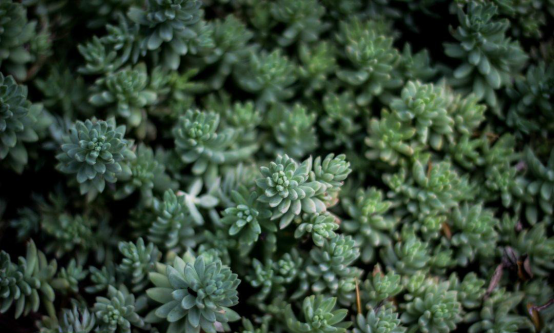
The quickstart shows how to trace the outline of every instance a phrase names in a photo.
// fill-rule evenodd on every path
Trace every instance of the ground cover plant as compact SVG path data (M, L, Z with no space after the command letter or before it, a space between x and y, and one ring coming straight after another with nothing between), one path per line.
M554 332L554 151L552 143L554 131L554 2L550 0L86 0L0 0L0 331L26 333L213 333L217 332L262 333L435 333L464 332L477 333Z

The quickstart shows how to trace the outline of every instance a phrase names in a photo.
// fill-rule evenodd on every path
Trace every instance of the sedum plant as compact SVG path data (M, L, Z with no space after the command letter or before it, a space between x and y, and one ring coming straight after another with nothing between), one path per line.
M335 56L336 50L333 49L331 45L325 42L322 42L311 48L306 42L299 46L299 56L301 63L301 65L298 70L299 79L305 83L306 87L304 90L306 95L309 96L315 92L323 89L327 85L327 81L329 77L334 71L336 67L336 61Z
M386 110L383 110L380 119L374 118L370 120L369 131L370 135L365 140L366 145L370 147L364 155L370 160L382 161L391 165L397 165L399 161L403 160L404 158L413 156L415 150L415 146L411 139L415 137L416 128L412 127L409 123L401 121L400 119Z
M38 37L36 31L37 21L29 21L27 10L24 4L11 0L7 0L0 3L0 13L3 18L0 24L0 67L3 71L8 72L13 75L19 80L23 80L27 75L27 64L33 60L33 54L29 52L30 44Z
M163 200L154 199L153 207L155 219L149 227L148 235L149 240L161 247L172 249L176 247L185 247L193 245L195 232L194 228L194 222L186 205L184 196L177 196L172 190L168 190L164 193Z
M415 160L411 169L411 178L406 181L407 173L406 168L402 168L398 174L384 176L384 181L390 184L391 188L399 198L400 201L405 200L407 210L419 218L430 215L431 212L439 213L448 211L454 207L458 202L469 196L472 190L467 182L467 179L461 178L448 161L443 161L435 165L430 160L428 156L420 160Z
M309 234L316 245L320 247L324 246L324 240L336 237L336 233L334 231L338 229L339 227L334 217L326 212L322 214L303 214L300 220L294 235L295 238L303 237L305 234Z
M120 242L118 247L124 258L121 261L119 268L120 271L131 278L132 290L134 292L144 289L148 283L148 274L154 270L155 263L160 259L159 250L151 243L145 244L142 238L139 238L136 244L131 242Z
M136 155L129 149L130 143L125 137L125 126L117 127L113 118L107 121L93 119L83 122L77 121L70 131L70 135L64 137L61 147L62 152L56 156L60 163L57 168L64 173L76 175L76 179L82 194L90 193L93 197L98 193L102 193L107 183L115 183L119 174L130 173L128 162L134 159Z
M282 230L291 223L294 217L299 215L302 211L308 213L319 213L325 211L325 206L322 200L316 197L316 192L320 190L323 186L320 182L314 181L309 181L309 173L312 166L312 160L308 159L299 165L296 161L286 155L282 156L278 156L275 162L270 163L269 167L260 167L262 177L256 180L256 184L260 192L258 200L271 210L271 220L279 219L279 226Z
M240 68L237 72L246 71L249 75L236 75L235 79L240 87L246 91L256 95L256 105L260 108L265 109L268 104L272 104L289 99L294 93L291 86L296 80L296 66L285 56L278 49L270 53L252 53L249 58L249 61Z
M257 149L255 143L249 146L233 149L233 147L239 133L232 128L223 129L220 133L217 132L220 119L219 115L212 112L193 111L189 110L184 115L179 118L178 123L173 131L177 151L180 155L181 159L184 163L194 163L192 170L194 174L202 174L206 172L215 172L214 167L224 163L235 163L245 159Z
M421 296L417 296L410 302L406 304L406 310L401 317L402 322L408 325L408 331L437 332L448 332L454 330L456 326L462 319L460 315L461 309L461 305L457 299L456 291L449 290L449 284L445 282L437 284L432 284L426 287Z
M275 107L271 109L270 117L273 118L273 131L278 147L267 147L274 151L286 153L294 158L304 156L309 152L313 151L317 145L317 137L313 127L316 118L315 114L311 112L305 107L299 104L295 104L291 109L280 107Z
M72 309L63 309L60 315L60 319L56 320L55 318L45 317L39 323L40 332L48 332L46 333L63 331L72 333L81 332L86 333L93 332L96 322L95 315L76 301L72 300Z
M14 314L16 318L30 313L31 311L37 312L42 302L48 312L53 314L54 310L53 303L55 299L55 295L52 285L53 278L57 269L57 264L54 260L48 262L45 255L41 251L37 250L35 243L31 240L27 246L26 257L20 257L17 263L12 262L9 255L5 252L0 252L0 270L2 298L2 303L0 309L0 313L6 313L12 306L15 310Z
M262 232L262 227L267 230L272 231L276 231L275 225L268 220L272 213L267 209L261 208L257 200L257 196L255 192L249 193L245 187L241 187L236 191L232 191L231 196L236 206L225 209L221 222L230 227L228 232L230 236L237 236L239 240L239 246L244 250L252 246L258 240L259 236Z
M164 165L156 159L153 152L150 148L140 144L135 151L136 158L129 163L130 174L122 175L121 180L124 184L114 195L115 198L122 199L130 195L136 191L140 191L141 197L141 201L147 206L151 206L154 196L154 192L161 192L171 188L175 188L176 183L166 174Z
M287 323L288 328L293 332L297 333L302 332L312 332L316 333L323 332L346 332L346 329L352 324L349 322L343 321L347 314L347 310L334 310L336 302L336 298L326 298L322 296L311 296L306 298L305 298L302 304L302 311L304 315L304 321L299 321L294 314L290 305L286 309L288 318Z
M485 287L484 289L485 281L482 279L478 278L475 273L469 273L460 281L456 275L452 275L449 280L453 289L455 289L458 293L458 298L465 310L466 309L473 309L479 307L481 300L486 292Z
M338 298L341 303L347 303L351 301L355 287L355 281L361 273L359 269L355 267L348 267L359 257L360 253L352 237L343 235L335 237L328 241L324 241L322 248L315 248L310 251L310 256L313 260L313 264L307 267L307 272L312 281L312 290L315 292L327 292L333 295L338 295Z
M148 78L144 64L140 64L134 69L124 69L99 80L95 83L98 87L97 92L90 96L89 102L93 105L99 107L110 107L114 110L113 115L121 117L125 119L130 127L138 127L143 120L144 107L153 104L157 98L157 94L153 91L147 89L148 82Z
M39 138L37 124L44 115L44 111L41 105L33 104L27 99L28 91L26 86L18 85L12 76L5 76L0 72L0 159L5 160L7 164L20 174L28 163L29 155L26 146L29 143L36 142Z
M510 25L507 20L499 20L495 18L498 7L491 3L483 4L476 2L471 2L467 5L467 9L462 6L456 8L460 25L455 29L451 27L451 33L459 44L445 43L445 52L448 56L463 60L462 64L454 71L453 76L457 84L471 87L478 98L483 99L492 107L497 107L496 91L509 83L511 71L521 68L526 59L526 55L519 44L506 36L506 31Z
M554 150L550 151L550 156L546 165L539 160L529 148L524 152L531 176L531 180L526 187L525 194L532 198L530 203L526 208L526 215L532 224L535 222L538 209L539 208L547 215L552 215L554 212L551 205L553 198L552 193L554 178Z
M210 84L215 88L221 88L228 76L233 72L233 68L237 66L248 57L250 48L247 43L253 36L252 32L238 19L233 15L229 15L223 20L219 20L215 22L213 36L215 46L214 50L204 57L204 61L208 64L217 66L217 72L210 80Z
M280 0L271 6L270 10L273 17L276 21L285 25L286 27L283 33L277 40L280 46L288 46L296 41L309 42L315 42L319 36L329 25L320 20L325 12L325 8L316 1L310 0L302 2L291 0Z
M483 211L482 206L478 205L470 208L466 205L460 209L455 209L452 215L454 230L454 234L452 238L452 245L456 247L458 252L457 257L458 263L463 266L467 264L478 256L484 261L488 257L493 256L494 246L496 244L498 236L494 229L494 225L498 225L498 221L494 221L494 214L490 211Z
M310 177L321 183L325 186L326 192L323 197L325 203L327 207L334 206L337 202L341 187L344 185L344 182L352 171L350 162L347 161L347 157L343 154L335 156L334 154L330 154L323 158L319 156L315 158L312 172L310 173Z
M418 82L409 81L402 90L401 99L396 99L391 102L391 107L398 119L403 122L413 122L418 140L422 143L427 143L432 147L438 150L443 146L443 137L452 133L453 118L448 115L446 108L446 101L442 98L440 88L429 85L423 85Z
M512 127L520 131L527 133L535 132L541 128L540 123L536 120L540 119L546 121L552 117L552 86L551 81L554 76L554 66L541 62L537 65L531 65L527 70L526 74L515 79L515 84L506 90L511 102L506 115L507 124ZM528 117L532 112L536 117Z
M0 331L23 333L221 333L240 332L263 333L480 333L549 333L554 330L554 194L553 105L554 87L553 0L432 0L416 1L370 0L0 0Z
M354 143L353 137L360 132L361 125L356 121L360 111L355 103L354 97L352 93L348 91L339 95L334 93L326 94L323 99L323 106L324 114L320 117L319 125L325 134L334 138L329 140L324 143L328 148L332 148L343 145L350 149Z
M356 97L357 104L364 106L371 102L374 96L380 96L386 88L396 88L402 84L402 79L394 77L391 74L399 59L399 52L392 46L393 38L384 34L378 22L368 21L354 20L350 22L341 22L340 29L340 33L338 37L339 42L345 49L345 56L352 65L351 69L347 68L338 70L336 74L339 79L351 86L358 88L359 92Z
M515 315L509 313L511 309L521 302L522 298L522 295L517 293L511 294L499 289L490 298L486 300L481 312L473 312L469 314L466 319L467 322L472 323L468 331L474 333L487 331L496 332L516 332L521 329L530 328L531 326L529 319L524 317Z
M401 333L406 332L406 328L402 325L397 313L396 314L392 308L388 308L380 311L374 310L369 311L365 317L361 314L357 315L353 332L358 333L375 333L379 332L396 333Z
M130 20L140 26L139 43L142 52L148 51L155 52L161 52L161 57L163 57L165 66L171 69L177 69L180 63L180 56L187 54L188 52L197 53L195 42L204 35L201 18L203 14L201 8L202 2L195 0L148 0L146 9L140 6L130 8L127 14Z
M343 205L351 220L344 221L341 225L345 233L352 234L357 243L361 245L361 260L368 263L374 259L375 249L381 246L386 246L391 244L391 238L389 233L396 223L394 218L385 216L392 203L389 201L383 201L383 193L373 188L365 191L361 189L356 192L355 201L348 198L344 198Z
M403 274L413 274L420 270L423 270L427 268L431 259L429 251L429 244L420 240L415 236L411 236L403 242L399 242L392 246L392 244L385 248L381 249L382 256L387 266L395 269Z
M93 309L96 317L99 323L99 328L101 331L112 332L131 332L131 326L140 327L144 326L144 321L135 311L135 298L133 294L129 294L125 287L120 288L119 290L111 286L108 288L108 297L97 297Z
M240 319L238 314L229 308L239 303L236 289L240 283L235 274L217 258L213 258L208 255L201 255L195 258L187 253L183 259L177 256L172 263L167 265L159 264L155 272L150 273L150 279L155 287L147 290L148 297L162 305L148 314L146 318L148 322L168 321L169 325L167 332L198 332L202 329L207 332L216 332L216 323L222 324Z
M87 277L89 271L83 270L82 265L77 265L77 263L73 258L67 266L67 268L64 267L60 269L58 276L53 280L52 284L55 289L63 293L71 292L76 293L78 292L78 284Z
M366 307L370 308L378 305L382 302L393 297L401 292L403 289L402 283L400 275L391 270L384 274L380 271L380 266L376 266L370 277L362 284L362 300L366 303Z

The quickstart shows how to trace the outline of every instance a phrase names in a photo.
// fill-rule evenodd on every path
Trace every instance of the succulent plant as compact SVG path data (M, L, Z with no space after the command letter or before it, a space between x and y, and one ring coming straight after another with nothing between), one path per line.
M148 0L146 8L134 7L127 14L130 20L140 25L144 35L140 41L140 45L143 51L153 51L161 48L165 66L174 70L178 68L180 64L180 57L190 52L195 52L194 40L201 37L202 31L201 20L203 13L201 9L202 2L195 0Z
M18 2L10 0L5 0L0 3L0 13L4 18L0 23L0 67L4 72L8 72L13 75L19 80L23 80L27 75L26 64L34 59L29 50L29 44L36 34L35 29L37 22L33 21L29 22L27 16L27 10L25 6Z
M253 38L253 33L248 29L246 25L233 15L229 15L223 20L217 20L214 25L213 39L214 39L215 48L204 57L205 62L209 64L215 64L217 67L217 72L210 80L211 85L215 88L221 88L225 80L232 72L235 67L239 65L241 61L247 59L250 47L248 45L249 40Z
M370 304L374 307L378 306L381 302L394 296L400 293L403 289L402 283L400 275L391 270L384 274L380 271L379 265L368 278L368 279L361 284L362 293L362 300L367 304L366 307Z
M208 256L202 255L195 258L185 255L185 259L176 256L172 264L165 265L159 264L156 272L150 273L150 279L155 286L147 290L148 295L153 301L163 304L146 316L146 322L154 322L165 321L169 322L168 333L183 331L188 332L198 332L202 329L207 332L216 332L216 323L225 323L239 319L238 314L229 308L239 303L236 289L240 282L227 266L222 265L220 259L213 259Z
M316 181L309 181L309 173L312 167L312 160L308 159L299 165L296 161L286 155L282 156L278 156L275 161L270 163L269 167L260 167L262 177L256 180L256 184L262 194L257 199L271 209L272 214L271 220L279 219L279 227L282 229L292 222L293 218L302 212L309 213L320 213L326 210L324 203L314 195L324 186Z
M176 188L175 183L167 173L163 164L156 160L152 149L140 143L135 151L136 159L130 162L129 167L132 173L121 176L121 182L125 184L119 189L118 189L114 196L118 199L124 198L139 190L141 194L142 201L147 207L153 204L154 192L160 193L168 189Z
M542 62L537 65L533 65L528 68L525 76L516 78L514 86L508 88L507 93L511 101L506 118L508 124L520 131L527 133L533 132L538 130L542 127L541 122L536 120L542 119L546 121L551 118L553 114L552 103L552 90L554 86L552 83L554 76L554 66ZM538 116L541 118L530 117L531 114Z
M402 333L406 331L406 328L402 326L397 313L396 314L392 308L389 308L378 311L374 310L369 311L365 317L361 314L357 315L353 332L358 333Z
M312 47L305 43L300 44L299 49L299 56L301 63L300 67L298 69L299 80L306 84L305 93L308 96L312 95L313 93L322 89L328 84L327 81L329 77L333 73L336 68L336 63L335 54L336 52L329 43L321 42Z
M500 223L494 219L494 215L491 211L483 210L482 206L478 205L471 207L465 205L460 209L455 209L451 217L453 221L453 227L452 245L458 248L457 259L459 264L464 266L474 259L478 256L482 259L493 256L494 248L498 237L494 227Z
M327 213L322 214L303 214L294 234L294 238L300 238L307 234L311 235L313 242L318 246L323 246L325 239L330 239L336 237L335 232L339 227L334 217Z
M549 259L554 252L554 242L551 237L548 237L546 233L546 225L544 221L535 225L531 228L517 234L517 239L513 240L514 249L518 252L519 256L529 255L529 270L532 274L540 276L547 276L554 265Z
M46 252L53 252L57 257L61 257L65 254L72 252L77 248L84 252L90 250L95 242L95 236L94 229L98 223L95 219L80 215L74 216L67 214L61 214L54 217L45 218L42 222L41 229L45 234L51 237L52 241L46 248Z
M455 29L451 27L451 34L460 44L445 43L445 53L451 57L463 60L463 64L456 69L453 74L457 85L471 86L476 96L480 99L485 98L488 104L493 107L497 107L497 101L496 90L508 84L510 80L510 73L522 67L526 59L526 55L518 42L511 41L505 34L510 24L507 20L496 20L497 6L491 3L481 4L477 2L470 2L465 11L462 5L456 9L460 25Z
M64 138L64 142L61 147L62 152L56 156L60 163L58 167L61 172L69 174L75 174L82 194L90 193L94 196L104 191L106 182L115 183L119 174L125 174L130 172L128 162L135 158L135 154L130 149L130 142L124 138L125 126L116 127L116 122L112 119L106 121L93 119L82 122L78 121L70 130L70 134Z
M546 165L542 163L534 154L528 147L525 152L526 161L533 179L527 185L525 193L532 198L532 203L526 207L526 216L532 224L537 221L538 207L547 215L552 215L554 211L551 204L554 199L552 195L554 176L553 167L554 169L554 150L551 151L550 156Z
M398 164L403 158L410 157L414 154L415 149L414 144L411 140L415 137L416 129L406 122L403 122L394 115L384 109L380 119L372 118L370 122L370 135L364 141L370 148L365 155L369 160L379 160L394 166Z
M346 56L353 68L341 69L337 71L337 77L349 85L360 89L356 99L358 104L364 106L371 102L374 96L378 96L382 94L385 89L396 88L402 84L402 80L391 75L393 70L396 66L399 59L399 52L393 48L393 38L384 35L375 22L356 19L349 22L341 22L340 27L339 41L345 49Z
M231 128L224 129L220 132L217 132L220 119L218 115L212 112L205 112L188 110L186 114L180 117L178 123L173 132L177 149L183 162L188 163L194 163L192 170L194 174L203 174L208 169L223 163L235 163L245 159L258 148L255 144L237 149L232 148L237 138L238 133Z
M55 294L51 284L57 269L57 265L56 261L48 262L45 255L41 251L37 250L35 243L31 240L27 245L26 257L19 257L18 263L14 263L10 260L10 256L4 251L0 252L0 265L1 301L0 313L6 313L12 306L15 310L15 318L38 311L41 303L50 309L53 309L53 303L55 299Z
M421 296L416 296L413 301L406 304L406 310L401 317L402 322L409 325L409 331L415 331L420 330L423 332L448 332L453 331L458 323L462 321L461 312L461 305L458 301L456 291L450 290L448 282L441 282L443 283L433 284L425 288L425 293Z
M271 6L271 13L275 20L286 25L286 27L282 34L277 40L280 45L287 46L296 41L309 42L313 42L317 40L320 33L326 30L327 26L321 18L325 12L325 8L317 1L311 0L299 2L294 0L279 0Z
M257 201L257 195L255 192L249 193L243 186L236 191L232 191L231 196L236 206L225 209L223 218L221 220L222 223L229 226L229 235L234 236L239 238L239 245L244 248L247 248L257 241L259 236L262 232L262 227L267 230L272 231L276 231L275 225L268 220L272 213L268 210L260 207Z
M354 280L360 276L361 271L356 267L350 267L359 256L360 252L351 236L340 235L325 241L321 248L315 248L310 251L310 256L313 260L313 264L307 267L307 272L312 281L312 291L316 293L328 292L332 295L338 295L340 303L347 303L352 301L355 285Z
M516 332L521 329L530 328L531 324L526 317L510 314L510 310L519 304L522 299L522 295L517 293L506 293L503 289L495 292L484 302L483 309L479 312L473 312L466 315L465 322L472 323L467 332L476 333L489 331L494 332Z
M152 224L149 229L149 240L161 247L170 249L178 247L186 247L195 244L194 239L195 231L193 227L194 223L191 217L183 196L177 196L172 190L168 190L164 193L163 200L154 199L153 207L156 216L156 220Z
M129 293L127 289L124 286L117 289L111 286L108 289L108 297L97 297L93 309L101 331L112 332L122 332L127 333L131 332L131 327L141 327L145 324L143 320L136 312L136 304L134 295Z
M86 333L93 332L96 325L96 319L94 313L89 311L86 307L74 300L72 300L72 305L71 309L63 309L60 315L61 320L56 320L55 318L45 317L42 320L38 325L41 333L45 332L46 333L64 331L62 332L75 333L79 332Z
M26 86L18 85L12 76L5 76L0 72L0 159L6 160L9 166L19 173L22 173L24 167L28 164L29 156L27 149L25 145L31 142L36 142L39 138L35 125L44 112L41 105L36 104L32 104L27 100L28 91Z
M432 147L439 151L443 144L443 137L452 133L454 121L449 115L446 109L446 101L442 98L440 88L432 85L423 85L418 82L408 81L402 91L400 99L394 99L391 103L391 108L398 119L403 122L408 122L413 121L418 140L422 143L427 143Z
M94 36L92 40L78 46L78 50L86 61L86 65L80 68L79 72L86 75L111 73L121 67L122 63L117 57L117 51L105 44L102 39Z
M414 161L411 171L411 179L405 182L407 171L403 167L397 175L384 175L384 181L388 183L392 190L408 201L407 210L420 218L426 216L433 211L438 213L447 212L456 205L458 201L470 196L472 189L467 179L459 176L449 161L443 161L434 165L428 157Z
M318 333L325 332L345 332L348 327L351 326L351 323L343 321L347 314L347 310L334 310L336 302L336 298L326 298L323 296L319 295L305 298L302 305L302 311L304 315L304 321L299 321L293 312L291 305L288 305L286 311L288 319L287 320L287 326L293 333L308 332Z
M341 222L341 227L345 233L352 235L361 248L361 260L368 263L374 259L375 249L379 247L386 246L391 244L390 230L398 223L392 216L385 216L393 202L383 200L383 193L374 188L366 190L360 189L356 192L355 201L345 197L342 202L343 207L351 218Z
M98 269L92 266L90 269L90 279L93 284L85 288L85 291L89 293L97 293L108 289L108 287L116 285L116 269L114 265L110 265L101 268L103 269Z
M52 282L52 287L56 290L66 293L70 292L77 293L79 292L79 283L87 277L88 271L84 270L82 266L77 264L78 263L73 258L66 267L62 267L58 273L58 275Z
M148 76L144 64L140 64L134 69L124 69L116 72L96 81L98 88L98 92L90 96L89 100L92 105L100 107L112 106L115 111L113 116L118 116L126 119L127 123L130 127L138 127L144 120L144 107L154 104L157 98L156 92L147 89L148 85Z
M159 260L160 255L158 250L152 242L145 245L143 238L139 238L136 243L130 242L119 242L119 250L124 257L119 267L120 271L130 277L133 286L132 291L134 292L142 290L148 283L147 275L154 270L155 263Z
M340 190L348 176L352 171L350 163L346 160L347 156L343 154L336 156L334 154L330 154L323 158L320 156L316 157L313 164L313 170L311 174L311 177L325 186L327 195L324 196L325 202L328 207L336 204Z
M476 274L472 272L466 275L460 282L458 278L454 273L450 278L451 289L457 290L458 294L458 299L462 305L464 309L473 309L479 307L482 299L486 292L485 287L485 280L478 278Z
M354 142L354 136L361 130L362 126L357 121L357 116L361 113L355 102L355 98L349 90L339 95L334 93L326 94L323 99L323 107L324 113L319 118L319 124L322 130L325 134L335 139L324 141L325 148L330 149L342 145L351 148Z
M282 154L287 154L294 158L298 158L304 156L308 153L314 151L317 146L317 137L313 129L313 125L316 120L316 115L300 104L295 104L292 108L288 109L280 103L271 109L270 117L273 118L273 131L275 139L279 146L275 147L268 147Z
M278 49L270 53L252 53L249 58L246 68L239 68L235 73L235 79L241 88L246 91L257 95L256 104L259 108L264 108L269 104L271 104L289 99L294 94L290 87L296 80L296 66L287 57L283 56ZM237 74L246 71L249 75L239 75Z
M393 245L392 244L380 250L386 265L393 268L397 271L403 274L413 274L419 270L423 270L427 268L431 259L429 251L429 244L420 240L416 237L412 236L402 242L399 242Z

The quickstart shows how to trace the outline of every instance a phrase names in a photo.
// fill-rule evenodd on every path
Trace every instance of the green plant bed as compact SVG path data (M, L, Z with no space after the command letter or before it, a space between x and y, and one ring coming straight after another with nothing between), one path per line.
M345 333L480 333L554 333L554 40L554 2L550 0L86 0L0 0L0 331L20 333Z

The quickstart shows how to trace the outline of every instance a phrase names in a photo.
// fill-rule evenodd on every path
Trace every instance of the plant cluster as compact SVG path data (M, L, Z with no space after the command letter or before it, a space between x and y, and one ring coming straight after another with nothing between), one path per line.
M349 333L516 333L554 333L554 40L554 4L553 0L103 0L0 0L0 326L2 332L41 333Z

